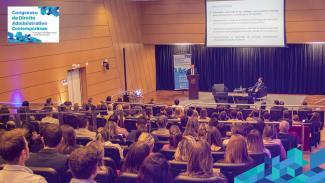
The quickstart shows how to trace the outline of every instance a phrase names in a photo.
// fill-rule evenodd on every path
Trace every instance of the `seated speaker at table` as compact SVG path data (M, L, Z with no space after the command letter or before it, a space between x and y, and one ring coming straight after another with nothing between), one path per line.
M266 87L263 81L263 78L261 77L259 77L257 81L254 85L254 86L248 88L247 93L248 91L249 96L251 96L259 98L265 96L266 96Z

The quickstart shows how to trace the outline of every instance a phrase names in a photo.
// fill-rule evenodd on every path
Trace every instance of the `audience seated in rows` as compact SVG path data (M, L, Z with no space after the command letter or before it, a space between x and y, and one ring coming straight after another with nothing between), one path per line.
M263 141L263 140L262 136L258 130L254 129L252 129L247 136L247 149L249 153L264 153L270 158L271 158L271 154L269 150L265 148Z
M0 182L13 183L22 183L20 182L29 183L46 183L47 181L42 177L38 175L34 175L32 170L25 166L25 162L29 157L29 153L28 144L25 135L26 131L22 129L13 129L13 130L5 132L1 135L0 144L0 155L7 163L0 172Z
M88 137L93 140L97 139L96 138L96 132L91 131L87 128L89 128L89 118L88 120L85 116L84 118L79 118L78 122L79 126L78 130L77 128L76 131L76 136L79 137Z
M288 122L284 120L279 123L279 131L278 135L277 135L279 139L285 139L290 143L290 147L292 148L296 148L298 143L297 138L297 137L290 134L289 133L290 126Z
M210 145L204 140L199 140L193 144L191 149L189 161L187 165L187 171L181 175L192 177L195 178L207 178L216 177L220 183L227 182L227 180L221 173L217 173L217 172L213 170L213 160L211 152Z
M169 144L165 144L162 148L164 150L175 150L178 146L179 143L182 139L182 135L181 131L177 125L172 125L169 130L170 135L169 140Z
M73 151L79 147L81 147L76 144L76 133L74 129L71 126L67 125L63 125L59 128L61 128L62 134L62 138L57 148L58 152L62 153L63 154L71 154L72 152Z
M162 116L159 116L156 123L157 123L158 129L151 132L153 135L165 137L169 137L170 135L169 131L166 127L168 122L168 118L164 115L160 115Z
M127 154L125 158L124 163L122 167L122 172L130 173L134 173L137 174L143 161L150 153L150 147L146 144L142 142L136 142L131 145Z
M153 153L146 157L143 162L140 168L138 175L138 182L145 183L172 183L173 181L171 173L170 166L168 162L164 156L158 153Z
M94 180L97 174L98 162L98 157L95 151L91 150L91 149L86 147L82 147L77 149L72 152L69 158L69 169L71 170L73 178L71 179L70 183L95 183L95 181Z
M281 140L280 139L276 139L276 132L274 131L272 126L271 125L267 125L264 127L263 136L263 140L264 144L276 144L280 146L281 153L280 155L281 159L286 159L286 151L282 144Z
M44 145L45 145L43 149L36 153L32 153L30 154L30 158L26 161L26 165L28 166L37 167L47 167L52 168L57 171L58 174L63 176L65 172L66 172L68 168L67 165L67 161L68 157L65 155L58 152L57 148L62 138L62 132L59 126L55 124L47 124L44 128L42 132L42 136L44 141Z

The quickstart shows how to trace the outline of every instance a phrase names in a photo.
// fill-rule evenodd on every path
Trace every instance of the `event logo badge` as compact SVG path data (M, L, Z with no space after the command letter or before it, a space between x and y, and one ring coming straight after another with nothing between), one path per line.
M53 6L8 6L8 33L7 38L9 43L59 43L59 26L60 8Z
M244 173L237 176L234 181L236 183L306 183L304 182L313 183L325 183L325 170L319 166L325 163L325 158L324 154L325 152L325 148L322 149L310 155L310 170L303 172L303 167L309 163L303 159L303 152L295 148L288 151L286 160L280 161L280 157L278 156L272 159L267 158L264 163L257 166Z

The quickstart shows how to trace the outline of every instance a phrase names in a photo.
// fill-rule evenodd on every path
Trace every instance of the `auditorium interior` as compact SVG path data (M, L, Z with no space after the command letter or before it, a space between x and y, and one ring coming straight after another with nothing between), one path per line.
M269 0L282 3L283 33L280 45L225 45L209 45L213 41L220 43L218 38L210 39L211 26L220 25L227 20L216 20L209 25L211 10L208 3L221 2L232 2L236 0L29 0L0 0L0 182L9 182L6 172L14 173L10 167L16 164L27 169L26 173L35 175L34 182L64 183L85 181L126 183L141 182L149 183L232 182L242 183L255 182L285 182L296 181L325 182L324 166L325 138L324 126L325 120L325 0ZM9 7L35 6L59 7L59 41L54 43L9 42L14 38L9 29ZM20 137L20 129L24 129L25 147L18 152L10 141ZM96 156L95 170L81 166L91 164L90 154ZM50 149L57 159L46 159ZM11 183L19 182L19 174ZM255 167L255 175L248 171ZM23 17L22 21L33 21ZM242 0L248 3L255 0ZM225 13L218 9L218 13Z

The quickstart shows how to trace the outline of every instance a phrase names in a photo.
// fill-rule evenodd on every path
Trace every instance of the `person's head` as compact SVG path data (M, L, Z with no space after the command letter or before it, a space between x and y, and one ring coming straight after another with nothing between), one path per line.
M189 162L187 168L187 173L188 173L190 177L200 177L205 178L214 176L213 175L213 160L210 146L207 142L203 140L199 140L192 145L192 150L190 154L190 157Z
M265 147L264 146L262 136L258 130L257 129L253 129L248 133L247 138L247 147L249 152L257 153L261 153L264 152Z
M251 161L251 159L248 154L246 141L244 137L238 134L234 134L230 138L226 148L224 161L227 163L245 163Z
M160 115L158 118L156 123L157 123L158 128L166 128L168 121L168 120L167 116L163 115Z
M80 117L79 116L78 121L79 128L88 128L89 124L89 120L85 117Z
M209 116L208 115L206 108L202 108L200 112L200 117L201 119L205 119Z
M271 139L275 138L276 135L274 130L273 130L272 126L268 125L267 124L264 128L263 133L263 138L267 138Z
M170 117L173 115L173 109L171 107L167 107L166 110L167 116Z
M143 133L142 132L138 138L137 142L141 142L145 143L150 147L150 151L152 152L154 148L154 144L155 142L154 138L150 133L144 132Z
M93 102L93 98L88 98L88 102L87 100L88 104L92 104Z
M195 139L191 136L183 136L183 138L179 143L177 147L174 155L175 159L175 160L179 161L183 161L188 162L192 147L195 142Z
M87 147L83 147L77 149L72 152L69 158L68 164L74 178L79 179L93 179L95 178L97 174L98 159L96 152L91 149Z
M118 127L117 123L113 121L109 121L105 124L104 129L101 134L102 134L104 140L106 141L110 140L116 136L117 135L118 135L117 127Z
M261 103L260 109L261 109L265 110L266 108L266 102L265 101Z
M150 148L147 144L140 142L136 142L131 145L125 159L124 163L122 167L122 172L134 173L138 173L138 172L143 161L150 153Z
M182 135L181 131L177 125L172 125L169 129L170 135L169 140L170 148L177 148L177 147L179 143L182 139Z
M211 118L208 124L210 125L208 126L212 126L217 127L218 123L218 118Z
M107 104L108 103L112 102L112 96L107 96L106 99Z
M305 101L303 101L302 104L303 106L307 106L309 104Z
M43 141L44 139L44 145L47 147L53 148L57 147L60 142L62 138L62 132L59 126L60 125L50 123L46 125L45 126L42 131Z
M174 101L174 105L178 106L180 102L179 99L175 99Z
M88 148L95 153L98 161L98 164L97 164L100 168L100 166L104 166L104 144L99 141L92 141L87 144L87 148Z
M219 120L222 121L226 121L227 119L227 112L225 111L221 111L223 112L220 112L219 116Z
M193 109L191 108L189 108L186 113L186 117L187 116L189 117L193 115Z
M269 121L270 121L271 116L269 112L264 112L263 115L263 119Z
M259 77L258 80L258 82L263 82L263 78L261 77Z
M284 101L279 101L279 105L284 105L285 104Z
M180 117L184 114L183 113L182 108L179 108L179 107L175 109L175 116L179 118Z
M274 100L274 104L276 105L280 105L280 104L279 100Z
M219 147L223 147L222 142L222 136L219 130L217 129L219 128L214 127L210 127L208 130L207 138L207 142L211 145L214 145Z
M9 164L20 165L24 165L24 163L29 157L29 150L27 141L25 137L26 131L23 129L12 129L14 130L3 132L5 133L1 134L0 141L0 154L3 159Z
M258 118L259 116L259 111L255 109L255 110L252 111L253 115L254 118Z
M184 134L182 134L186 136L189 135L195 137L197 137L198 133L198 128L199 124L197 119L195 118L189 118L185 128Z
M207 123L200 123L199 125L198 132L198 137L201 139L207 140L205 139L207 139L207 135L208 127L209 127Z
M58 151L61 153L66 154L70 154L75 147L76 145L76 135L75 131L71 126L67 125L62 125L61 128L62 134L62 138L60 143L58 147Z
M284 120L282 120L279 124L279 132L282 133L288 133L289 131L290 126L288 122Z
M237 115L237 111L235 110L231 110L230 115L231 120L232 119L236 119Z
M240 120L244 120L243 114L240 110L238 113L237 111L236 119Z
M167 160L162 154L158 153L154 153L145 158L140 168L138 175L138 181L142 183L169 183L173 182L171 174L170 166Z
M295 114L295 116L294 114L292 120L296 122L299 122L300 118L299 120L299 115Z

